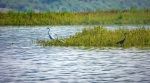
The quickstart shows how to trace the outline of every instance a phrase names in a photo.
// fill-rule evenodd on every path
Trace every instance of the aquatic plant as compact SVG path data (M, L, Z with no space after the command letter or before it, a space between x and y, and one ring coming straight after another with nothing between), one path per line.
M64 43L61 42L56 39L57 40L43 40L45 41L37 39L37 44L39 44L45 46L85 46L90 47L88 46L97 47L120 47L121 45L116 44L118 41L124 38L124 33L128 33L126 35L126 40L124 42L124 47L133 47L131 46L138 47L149 47L150 45L150 28L140 27L135 29L119 28L118 28L114 30L110 30L105 28L101 26L97 26L99 27L89 28L85 28L81 31L83 32L78 32L74 35L69 37L70 38L62 38L60 39L64 41Z
M51 11L45 12L41 12L37 13L32 10L30 10L27 12L19 12L13 11L13 10L6 13L0 13L0 25L87 25L87 24L91 25L108 24L150 24L150 10L148 9L139 10L135 9L127 10L117 10L113 9L115 10L105 11L98 11L80 12L49 12Z

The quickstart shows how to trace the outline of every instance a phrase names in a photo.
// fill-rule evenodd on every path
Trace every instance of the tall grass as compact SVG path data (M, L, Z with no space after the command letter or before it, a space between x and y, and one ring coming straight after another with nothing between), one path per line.
M125 10L119 10L113 9L115 10L103 11L99 11L101 10L96 11L82 12L45 12L35 13L35 12L31 10L27 12L17 12L13 11L13 10L6 13L0 13L0 25L85 25L89 24L90 25L107 24L150 24L150 10L148 9L143 9L139 10L135 9Z
M85 46L89 47L87 46L98 47L120 47L121 45L115 43L118 41L123 39L124 37L124 33L127 33L125 42L124 43L124 47L150 47L150 28L140 27L141 28L132 29L122 28L118 28L114 30L109 30L103 27L99 26L98 27L90 28L84 28L79 34L79 32L74 35L75 36L71 36L68 38L62 38L61 40L65 41L64 42L64 43L57 40L38 40L37 38L37 43L44 46Z

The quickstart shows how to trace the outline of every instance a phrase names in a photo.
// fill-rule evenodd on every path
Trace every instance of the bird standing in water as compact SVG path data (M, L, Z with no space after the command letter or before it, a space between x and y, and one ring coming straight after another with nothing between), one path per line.
M54 34L52 37L49 32L50 32L50 28L46 28L49 29L48 33L49 37L51 40L55 39L63 43L65 42L63 41L58 39L58 36L57 34ZM55 37L53 37L54 35ZM56 36L57 38L55 38Z
M128 33L125 33L124 36L125 36L124 39L121 40L116 43L117 44L121 44L121 47L123 45L126 38L126 34Z
M55 39L50 35L49 31L50 33L50 28L46 28L49 29L48 34L50 39ZM56 33L55 35L57 36L57 40L58 39L58 35Z

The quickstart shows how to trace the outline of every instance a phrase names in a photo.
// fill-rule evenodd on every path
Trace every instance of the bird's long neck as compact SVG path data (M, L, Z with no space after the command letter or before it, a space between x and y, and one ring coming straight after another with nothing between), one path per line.
M53 39L51 35L49 34L50 30L49 28L48 34L50 39Z
M124 41L126 38L126 34L124 34Z
M49 35L50 30L49 28L48 35Z

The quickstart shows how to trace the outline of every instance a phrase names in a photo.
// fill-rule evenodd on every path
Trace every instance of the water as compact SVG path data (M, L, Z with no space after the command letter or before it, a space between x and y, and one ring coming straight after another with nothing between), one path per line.
M36 40L36 38L43 39L49 39L47 33L48 30L46 28L49 26L40 26L42 27L37 26L31 27L27 26L17 27L7 26L3 26L5 27L0 27L0 83L150 83L150 50L147 49L143 50L135 48L124 49L124 48L97 48L75 47L45 47L39 46L31 42ZM56 33L60 36L64 37L68 37L78 31L78 32L82 30L83 26L50 26L51 32Z

